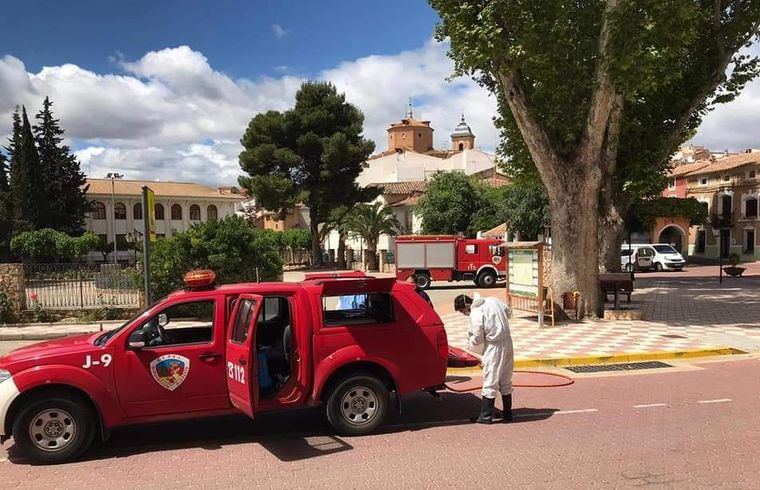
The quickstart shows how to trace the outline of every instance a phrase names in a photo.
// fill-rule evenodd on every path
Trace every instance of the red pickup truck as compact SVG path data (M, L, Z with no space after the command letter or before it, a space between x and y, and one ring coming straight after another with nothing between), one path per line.
M38 462L57 463L77 458L96 437L106 440L113 427L150 422L212 416L242 412L252 417L261 412L324 405L328 420L338 433L350 435L368 434L379 427L391 410L391 395L442 389L447 369L448 342L440 316L406 283L354 274L313 274L300 283L260 283L214 286L211 271L198 271L186 276L187 289L175 292L113 331L35 344L0 357L0 440L13 436L18 449Z

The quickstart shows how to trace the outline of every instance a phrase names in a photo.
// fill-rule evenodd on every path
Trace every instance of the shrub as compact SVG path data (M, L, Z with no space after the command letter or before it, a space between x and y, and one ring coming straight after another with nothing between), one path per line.
M208 268L216 273L218 283L226 283L275 280L281 275L282 263L279 253L278 239L272 232L254 229L242 217L230 216L222 220L208 221L195 225L187 231L156 242L151 254L152 270L152 283L154 295L157 298L183 286L182 279L183 275L190 270Z
M84 256L91 251L96 250L99 244L99 238L94 232L88 232L78 237L73 237L52 229L47 228L39 230L22 232L13 237L10 244L12 252L24 261L43 262L71 261Z

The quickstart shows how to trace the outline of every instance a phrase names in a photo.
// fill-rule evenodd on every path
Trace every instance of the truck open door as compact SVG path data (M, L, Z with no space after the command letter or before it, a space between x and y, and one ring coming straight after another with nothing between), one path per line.
M258 316L261 311L263 300L262 295L244 294L238 298L228 326L228 336L226 342L226 351L227 385L230 399L233 406L253 419L259 400L258 367L258 359L255 351L256 325Z

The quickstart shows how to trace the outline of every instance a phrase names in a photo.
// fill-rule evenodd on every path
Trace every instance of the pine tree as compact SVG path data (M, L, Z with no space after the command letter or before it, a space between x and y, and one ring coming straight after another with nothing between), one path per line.
M10 178L9 189L13 210L13 230L38 229L39 225L40 208L46 206L40 199L45 197L42 192L42 179L37 151L31 128L25 108L22 106L22 114L20 122L17 110L14 114L14 124L10 150Z
M59 120L54 118L51 109L53 103L46 96L42 109L36 116L38 123L33 127L38 150L41 174L45 176L43 189L47 206L40 218L41 226L55 229L70 234L78 234L82 232L85 212L89 210L89 203L86 197L86 179L80 168L80 164L67 145L62 144L64 131L60 126Z

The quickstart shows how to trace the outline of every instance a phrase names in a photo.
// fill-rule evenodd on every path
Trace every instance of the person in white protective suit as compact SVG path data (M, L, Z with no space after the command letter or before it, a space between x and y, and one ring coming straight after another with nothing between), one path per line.
M474 422L488 424L494 423L494 408L496 396L501 392L503 407L502 422L512 422L512 379L514 368L514 354L508 319L511 315L511 309L507 304L493 297L482 298L476 293L474 299L462 294L455 299L455 309L470 318L470 326L468 343L470 350L483 347L482 363L483 371L482 401L480 414Z

